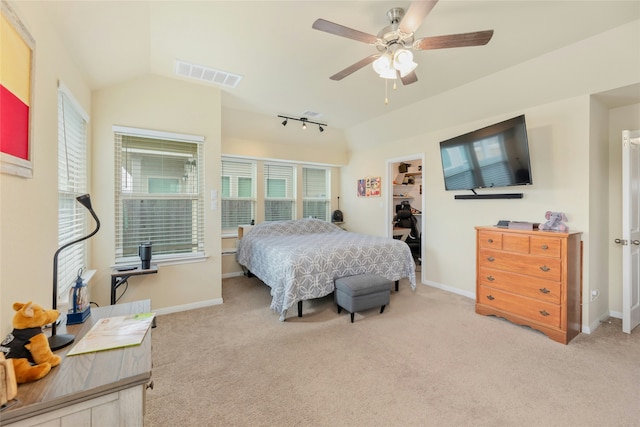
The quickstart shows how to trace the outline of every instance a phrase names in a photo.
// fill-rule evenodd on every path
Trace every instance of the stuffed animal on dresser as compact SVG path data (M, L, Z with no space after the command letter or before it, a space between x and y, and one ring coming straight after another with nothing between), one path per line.
M61 360L60 356L53 355L46 336L42 331L42 327L56 321L59 316L58 310L45 310L40 306L31 302L23 303L15 302L12 307L16 312L13 318L13 331L0 343L0 351L4 353L5 357L13 359L16 380L18 384L31 382L41 379L49 373L52 367L58 366Z
M544 223L539 225L539 230L549 230L567 232L568 228L566 224L562 221L567 221L565 214L561 212L557 212L547 211L544 217L548 220Z

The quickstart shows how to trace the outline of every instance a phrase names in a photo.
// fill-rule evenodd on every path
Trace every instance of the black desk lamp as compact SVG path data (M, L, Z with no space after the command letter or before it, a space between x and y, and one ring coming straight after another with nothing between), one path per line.
M55 252L53 262L53 299L52 308L57 310L58 278L58 256L61 251L73 245L89 238L98 232L100 226L100 222L92 208L90 196L89 193L76 197L76 200L89 210L96 222L96 226L95 230L86 236L80 238L65 244L62 246ZM48 340L50 348L54 351L64 347L72 343L76 336L69 334L56 335L56 321L52 325L52 333Z

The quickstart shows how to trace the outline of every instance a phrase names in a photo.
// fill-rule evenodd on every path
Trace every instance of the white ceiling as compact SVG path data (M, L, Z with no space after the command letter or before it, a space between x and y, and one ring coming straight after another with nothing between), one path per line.
M418 82L408 86L399 85L396 91L389 90L389 105L384 106L385 82L368 66L337 82L328 77L378 50L372 46L312 29L313 20L321 18L374 35L388 24L386 13L392 7L408 8L410 1L50 1L41 4L80 68L86 73L88 85L94 90L149 73L175 78L175 60L179 59L212 68L242 75L243 79L236 89L223 88L223 107L272 116L281 114L301 117L307 111L321 113L315 120L340 128L346 128L570 44L640 18L640 0L600 1L441 0L427 17L416 33L416 38L492 29L496 32L487 46L415 52Z

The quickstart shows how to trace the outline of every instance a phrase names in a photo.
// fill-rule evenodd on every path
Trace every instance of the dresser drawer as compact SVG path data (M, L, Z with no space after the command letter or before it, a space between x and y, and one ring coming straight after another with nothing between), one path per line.
M560 258L562 246L562 240L558 238L549 237L531 236L530 241L530 252L532 255L536 255Z
M523 255L486 249L480 249L478 261L478 267L486 267L508 271L554 281L560 281L562 278L562 264L560 259L547 257L527 255Z
M530 241L528 235L510 234L504 234L503 237L502 250L512 252L527 254L529 253L529 249Z
M480 285L488 286L513 293L533 298L555 304L560 304L561 300L561 285L559 282L551 281L500 270L480 266L477 280Z
M502 240L503 234L499 232L483 231L478 232L478 244L480 248L496 249L498 250L502 249Z
M513 294L489 287L480 285L478 288L478 303L486 305L530 319L536 322L555 327L560 327L560 306L553 304Z

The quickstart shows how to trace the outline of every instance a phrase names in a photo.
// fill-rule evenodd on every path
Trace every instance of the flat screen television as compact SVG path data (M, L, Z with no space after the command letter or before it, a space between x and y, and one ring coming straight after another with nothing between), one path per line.
M526 126L524 114L511 119L498 123L440 142L440 150L446 190L471 190L485 188L503 187L532 184L531 167Z

